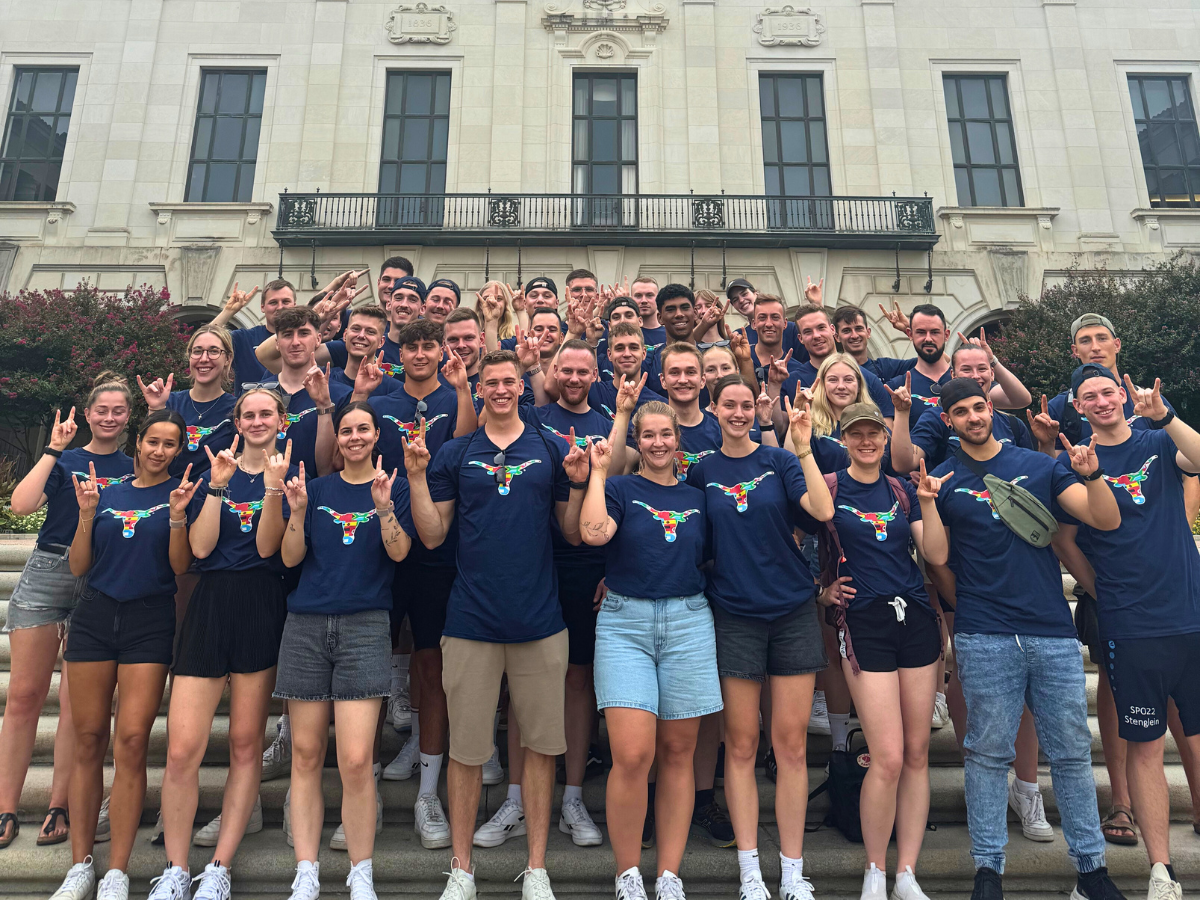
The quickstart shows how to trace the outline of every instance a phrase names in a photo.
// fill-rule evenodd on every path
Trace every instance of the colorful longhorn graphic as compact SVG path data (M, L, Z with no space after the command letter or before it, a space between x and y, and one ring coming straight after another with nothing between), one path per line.
M216 425L209 427L203 427L196 425L190 425L186 426L187 439L187 450L195 452L198 449L202 440L213 433L226 424L229 424L230 420L226 418Z
M109 513L122 521L122 537L128 539L134 537L136 525L141 520L147 518L157 511L168 508L169 503L163 503L146 510L135 510L125 511L106 508L103 512Z
M587 449L589 439L594 441L607 436L601 435L595 435L591 436L576 436L573 443L581 449ZM571 436L560 432L548 424L544 423L542 426L558 437L562 439L570 445L571 443Z
M681 512L656 510L644 502L633 500L635 504L647 510L660 521L664 529L664 537L667 542L675 542L677 538L677 527L693 514L698 514L700 510L692 509Z
M677 475L677 480L681 482L685 480L691 466L705 457L714 453L716 451L710 450L694 453L690 453L683 451L676 451L675 458L679 465L680 469Z
M851 506L839 504L839 508L848 511L865 523L874 527L876 539L880 541L887 541L887 535L886 528L888 523L894 521L900 506L896 501L888 512L880 513L870 512L864 513Z
M223 498L224 504L240 519L240 530L245 533L251 532L253 525L253 518L254 514L261 511L263 504L263 500L250 501L238 503L234 503L227 498Z
M707 486L719 488L727 495L735 499L737 512L741 513L748 509L748 493L753 490L767 477L775 474L772 469L750 481L728 486L713 482L709 482Z
M387 376L395 378L402 377L404 370L402 364L396 363L382 362L378 364L382 372Z
M494 477L498 472L503 471L503 480L498 480L498 493L504 497L510 493L512 479L521 474L529 467L542 461L538 459L532 459L517 465L496 466L473 460L469 461L471 465L481 467Z
M394 423L406 439L410 439L414 433L418 432L420 428L420 422L403 422L395 417L388 415L384 415L384 418ZM425 420L427 428L440 419L447 418L447 414L439 414L431 418Z
M353 543L358 526L364 524L376 515L376 511L360 512L340 513L326 506L320 506L319 509L326 512L337 522L342 526L343 534L343 543L349 545Z
M286 413L286 420L277 434L277 439L282 440L286 438L286 434L291 425L294 425L307 415L315 411L315 407L297 413Z
M1116 477L1104 476L1105 480L1111 484L1125 489L1130 495L1134 503L1138 505L1144 505L1146 498L1142 491L1142 484L1148 477L1148 471L1153 461L1157 459L1157 455L1153 455L1145 461L1140 469L1134 473L1124 474Z
M121 476L113 477L107 477L97 476L96 481L97 488L100 489L127 481L133 478L133 473ZM90 478L89 473L75 471L72 474L82 481Z

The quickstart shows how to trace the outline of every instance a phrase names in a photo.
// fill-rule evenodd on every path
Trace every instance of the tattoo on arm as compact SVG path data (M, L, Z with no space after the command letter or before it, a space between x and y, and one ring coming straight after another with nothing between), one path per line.
M589 520L585 520L580 522L581 530L595 536L608 536L607 522L593 522Z

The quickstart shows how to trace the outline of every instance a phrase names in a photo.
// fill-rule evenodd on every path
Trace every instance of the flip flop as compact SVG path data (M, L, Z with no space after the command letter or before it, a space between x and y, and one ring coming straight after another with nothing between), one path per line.
M6 838L0 837L0 845L0 849L7 848L15 839L18 836L20 828L16 815L7 811L6 813L0 813L0 836L8 833L8 823L12 822L12 828L11 835Z
M69 839L69 829L70 825L68 811L60 807L51 807L47 814L48 820L39 833L36 842L38 846L47 846L62 843ZM55 834L60 816L68 829L60 834Z
M1131 810L1127 807L1114 805L1110 812L1103 820L1101 824L1103 834L1106 841L1115 845L1134 846L1138 845L1138 837L1134 828L1135 822ZM1123 816L1127 819L1128 825L1117 821L1117 816Z

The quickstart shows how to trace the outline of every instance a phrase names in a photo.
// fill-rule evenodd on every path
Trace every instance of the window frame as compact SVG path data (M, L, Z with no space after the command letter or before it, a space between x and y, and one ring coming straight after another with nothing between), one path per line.
M606 71L573 70L569 81L570 99L570 194L636 197L640 192L641 174L640 120L640 81L637 71L621 70ZM611 161L603 160L598 162L593 159L593 144L591 123L598 120L616 122L617 159ZM594 104L594 80L611 78L617 79L617 115L596 116L592 111ZM593 167L597 165L615 165L618 170L618 180L621 189L614 193L597 192L594 188ZM623 133L625 121L633 121L634 153L632 164L622 156ZM575 104L576 86L580 80L587 80L588 113L584 114L577 112ZM586 157L579 156L576 138L577 123L581 121L588 122L588 151ZM634 110L631 116L623 111L623 82L626 78L633 81ZM576 191L576 170L578 166L586 166L587 191ZM624 191L624 174L627 167L632 167L634 186L633 192Z
M2 130L0 134L0 174L6 165L15 165L18 175L27 164L31 166L43 165L43 176L38 182L39 196L22 200L0 193L0 202L54 203L58 201L58 194L64 183L72 135L70 122L74 115L74 105L84 78L79 64L41 64L30 61L23 65L14 61L10 82L6 85L7 99ZM60 119L67 119L67 130L62 136L61 153L55 153L56 140L51 135L48 154L36 157L23 154L11 157L3 155L8 146L14 120L21 120L23 152L29 123L36 119L44 119L48 114L54 121L54 135ZM69 77L61 77L53 113L30 110L18 111L14 109L18 88L24 75L31 74L35 77L30 92L36 91L37 76L52 73L62 76L74 76L74 85L71 90L71 103L64 109L63 102ZM44 196L50 186L48 175L50 167L56 164L58 170L53 186L53 196ZM19 179L14 175L9 193L15 194Z
M1184 143L1180 138L1180 128L1190 125L1196 145L1200 147L1200 124L1190 82L1190 72L1169 72L1129 71L1124 73L1138 150L1149 208L1162 210L1177 209L1197 209L1200 205L1200 157L1193 165L1183 157ZM1184 96L1191 118L1180 119L1175 113L1179 104L1171 104L1172 117L1169 122L1155 121L1146 115L1147 106L1145 89L1147 81L1161 81L1166 85L1170 99L1174 99L1173 83L1182 83ZM1149 139L1144 147L1138 132L1142 124L1149 128L1155 125L1169 125L1174 129L1176 147L1180 153L1181 163L1173 164L1146 161L1146 151L1153 153L1154 148ZM1179 171L1183 176L1187 199L1181 203L1167 200L1163 191L1160 170ZM1143 116L1139 119L1132 92L1136 84ZM1150 171L1154 172L1155 194L1151 193Z
M191 136L189 142L183 182L184 203L253 203L255 188L263 162L260 158L268 103L267 99L271 72L267 66L210 65L199 68ZM241 120L238 156L233 159L211 157L212 147L217 138L215 123L222 118L237 118ZM247 75L246 104L243 113L219 113L222 87L225 75ZM235 168L232 197L213 200L207 197L212 164L233 164ZM218 75L218 93L212 104L213 113L202 112L205 84L209 75ZM203 132L201 126L202 120L210 120L214 123L208 129L209 145L204 156L197 156L197 145ZM253 118L258 120L257 136L252 156L247 156L248 125ZM204 183L200 188L198 196L192 197L193 179L197 165L204 165ZM262 76L261 108L257 112L253 112L254 78ZM242 190L244 173L248 165L253 167L253 175L247 190Z
M764 184L763 192L766 196L785 198L810 197L825 198L834 196L830 138L829 104L823 72L761 70L758 74L757 90L759 129L761 144L760 154ZM805 162L786 162L784 158L784 143L781 124L793 121L803 122L805 126ZM801 79L802 83L801 94L804 99L804 113L801 117L780 115L779 82L785 78ZM797 166L807 169L810 192L805 194L790 194L785 191L785 166ZM814 161L811 122L822 123L824 161ZM811 78L816 80L821 101L821 113L814 116L809 108L809 91L808 82ZM767 161L767 140L764 132L767 121L774 123L775 143L775 161ZM824 169L829 191L825 193L815 193L814 169ZM769 116L763 113L763 87L768 81L772 87L771 107L775 113ZM778 170L778 192L770 192L768 172L772 167Z
M452 69L389 67L383 74L383 102L380 121L381 130L376 187L379 193L446 194L449 173L449 164L451 119L454 106L452 101L455 79ZM426 140L427 156L419 161L426 167L424 190L419 192L404 191L400 189L401 170L403 165L404 122L409 119L422 119L430 123ZM409 76L430 76L433 80L431 87L433 93L428 114L409 113L405 110L408 98L408 80ZM401 113L388 113L389 87L395 75L403 79L403 94L401 100ZM437 120L445 121L445 145L441 159L433 157ZM387 135L389 121L400 121L395 156L388 156ZM447 104L445 113L436 113L436 102L438 95L437 80L440 76L448 79L446 89ZM384 166L395 166L395 191L383 191ZM433 167L442 165L442 188L436 191L429 190Z
M952 182L958 208L998 208L1013 209L1024 208L1028 205L1026 187L1021 168L1022 155L1017 135L1016 118L1010 81L1007 71L942 71L941 75L942 85L942 109L951 144ZM967 79L982 79L988 108L987 117L967 116L963 102L962 82ZM993 162L972 163L968 125L987 123L991 138ZM1001 204L978 204L975 176L976 170L991 170L996 172ZM999 117L994 108L990 86L992 80L1001 81L1007 114ZM1007 125L1013 162L1003 164L997 128L998 124ZM1011 203L1003 176L1006 170L1013 172L1016 180L1017 202ZM953 155L953 131L959 129L965 162L958 162ZM947 86L953 82L958 115L954 115L945 100ZM969 195L965 200L960 194L957 175L960 170L965 170Z

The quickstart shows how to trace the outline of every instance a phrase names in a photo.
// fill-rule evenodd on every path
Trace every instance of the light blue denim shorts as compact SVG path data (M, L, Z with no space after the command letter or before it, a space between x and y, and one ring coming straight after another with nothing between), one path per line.
M609 591L598 615L594 675L598 708L616 707L646 710L665 720L694 718L720 711L723 707L717 666L715 633L712 614L705 594L652 600L632 598Z
M0 632L6 634L18 630L59 623L64 629L79 600L81 581L71 574L69 563L69 552L57 554L35 548L27 561L9 600L7 617Z

